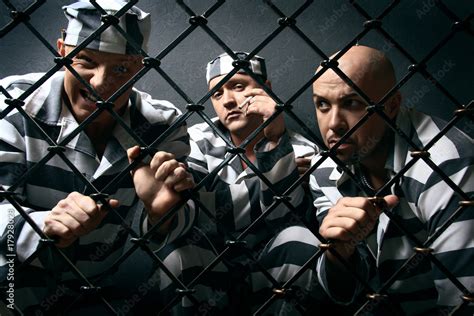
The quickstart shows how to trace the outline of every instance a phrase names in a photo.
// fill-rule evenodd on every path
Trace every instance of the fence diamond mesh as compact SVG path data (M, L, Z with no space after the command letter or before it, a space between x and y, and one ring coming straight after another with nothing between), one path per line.
M466 133L472 134L474 101L465 102L443 85L440 74L430 71L429 64L441 50L450 48L451 42L461 35L468 41L473 41L472 12L461 19L444 0L427 1L417 14L428 14L428 10L440 11L450 22L450 26L422 56L415 56L393 35L385 28L384 20L391 18L402 1L391 1L375 14L368 12L365 1L347 1L331 18L319 23L321 31L329 30L342 11L363 21L350 40L339 44L339 51L332 59L329 52L297 22L307 10L316 10L320 1L302 1L289 12L283 12L277 1L254 1L255 8L273 16L275 21L268 33L253 43L248 57L241 59L235 54L228 38L222 38L210 22L219 14L226 1L216 1L202 11L194 10L192 1L176 1L174 5L183 11L168 18L187 19L188 25L167 45L157 53L144 52L116 22L133 5L140 5L140 1L131 1L114 15L107 14L98 4L93 4L103 13L102 24L93 34L83 41L63 58L30 20L47 1L3 1L3 13L9 12L9 16L0 27L0 42L17 28L22 27L34 36L48 52L47 56L53 65L19 96L13 97L4 87L0 87L4 104L0 119L4 119L13 111L17 111L32 127L36 135L49 145L47 153L27 168L16 170L15 182L7 188L1 186L0 199L14 208L39 237L40 247L55 261L51 267L45 267L53 274L60 267L77 279L71 290L78 295L66 305L54 308L65 315L93 297L112 315L126 314L126 310L108 302L108 292L101 287L112 272L120 268L129 256L140 251L175 284L176 292L173 299L153 312L164 315L185 298L189 305L199 304L199 284L212 277L211 271L224 261L229 253L239 251L249 262L253 262L273 286L273 290L254 313L265 314L273 302L284 299L302 314L310 314L313 310L298 300L293 286L308 269L314 269L316 262L324 252L331 251L354 276L364 284L364 294L358 303L346 308L346 312L364 316L377 304L390 298L388 289L408 272L427 260L441 271L462 294L462 303L448 314L463 315L464 308L474 300L472 289L468 287L434 256L430 247L456 219L473 210L473 197L462 190L430 157L429 150L454 126L463 126ZM246 237L258 228L281 204L294 212L298 212L288 196L328 159L332 159L377 203L385 190L398 182L420 160L441 177L459 198L460 202L452 216L446 219L434 235L422 240L405 226L402 220L388 210L384 212L412 244L413 251L405 262L389 280L375 287L364 281L359 272L333 250L332 241L324 239L309 222L308 226L321 243L317 252L285 283L280 283L262 267L246 245ZM244 162L269 189L273 196L273 201L250 225L227 241L224 246L208 265L193 275L190 282L183 282L153 249L153 235L190 199L208 221L218 223L216 216L200 199L199 191L235 157ZM30 179L45 175L39 171L54 159L58 159L75 174L89 196L107 208L111 216L121 223L121 234L128 235L131 246L112 262L109 269L99 275L87 276L65 250L56 246L54 238L46 235L27 211L18 189L26 185ZM375 192L370 192L352 171L336 155L337 145L329 150L308 118L295 103L309 103L301 96L328 70L334 71L369 105L363 118L341 138L339 145L373 116L378 116L409 145L411 158L401 171ZM156 149L176 131L191 122L205 122L226 143L228 156L192 189L185 192L183 200L172 208L144 234L134 229L122 214L109 205L109 196L141 162L156 153ZM245 147L280 115L297 127L321 149L320 159L314 162L308 171L290 186L282 190L269 180L256 164L245 155ZM128 135L130 144L141 146L140 156L106 183L93 184L64 153L69 144L102 113L107 111ZM243 71L253 78L277 104L275 113L252 133L240 146L235 146L229 138L219 130L205 106L215 92L219 89L238 71ZM64 68L68 69L97 100L97 109L66 137L58 141L36 120L23 109L26 99L57 72ZM71 65L74 57L107 28L117 28L142 58L144 67L107 99L102 99L100 94ZM417 76L422 77L456 109L447 116L449 121L427 145L421 146L402 131L383 111L385 102ZM150 75L157 75L181 97L183 114L166 129L152 139L145 139L146 127L132 127L114 108L114 102L134 85ZM409 65L396 84L379 100L371 100L338 66L338 60L353 46L376 34L392 52L396 51ZM284 97L270 87L249 68L249 59L263 52L284 31L289 31L320 59L319 70L306 78L302 85ZM209 91L196 98L190 95L169 68L165 71L167 57L195 32L203 32L211 45L217 46L234 59L234 69ZM5 304L14 309L4 310L16 314L29 313L9 303L9 282L5 280L2 290ZM38 259L34 254L25 261L15 261L15 275L19 280L24 267L33 264ZM57 289L56 294L60 298L62 289L71 286L51 278L50 288ZM57 297L52 296L35 315L47 314L48 308L56 304ZM198 309L205 316L220 297L211 297L206 301L210 309ZM123 299L135 304L142 298L133 293ZM6 259L15 258L12 242L6 252ZM95 249L98 256L109 249ZM413 103L415 94L406 98ZM315 113L312 106L306 112ZM459 64L470 60L457 60Z

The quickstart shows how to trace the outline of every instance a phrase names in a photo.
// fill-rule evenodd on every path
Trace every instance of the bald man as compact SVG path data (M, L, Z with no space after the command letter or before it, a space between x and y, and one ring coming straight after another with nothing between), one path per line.
M384 112L411 140L418 148L413 148L389 127L379 115L373 114L353 133L343 140L344 135L367 114L367 102L332 70L328 69L313 85L313 96L318 124L325 143L355 175L354 180L329 157L311 176L310 183L322 236L334 242L334 248L376 292L410 257L416 256L395 279L388 289L389 299L375 301L366 308L373 314L437 315L441 312L449 312L462 303L461 295L474 291L474 240L474 211L466 207L447 229L428 245L434 257L456 277L463 292L435 265L422 253L417 254L414 250L415 245L379 207L395 216L401 224L423 244L457 211L459 201L466 200L444 182L440 176L420 158L391 185L383 186L413 160L410 151L421 149L448 124L441 120L401 106L401 96L398 91L384 102ZM381 52L369 47L355 45L338 60L339 68L375 103L379 102L396 83L393 67L389 59ZM430 159L461 189L470 197L473 192L473 139L457 129L453 128L429 149ZM317 264L321 284L335 301L346 304L357 302L367 292L330 252L326 251ZM373 203L367 198L376 195L383 198L383 203ZM472 315L472 304L463 311ZM316 156L313 163L322 157Z

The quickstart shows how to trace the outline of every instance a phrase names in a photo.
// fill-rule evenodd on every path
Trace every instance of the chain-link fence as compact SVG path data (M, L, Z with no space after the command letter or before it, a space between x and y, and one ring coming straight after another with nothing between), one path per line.
M17 179L15 183L0 191L0 198L14 208L26 221L40 238L40 248L48 250L47 255L54 257L58 265L50 268L53 276L55 269L62 269L73 276L79 282L48 284L53 294L43 301L37 315L51 311L68 314L92 298L104 306L110 314L126 314L146 296L156 281L151 277L141 285L141 290L123 294L123 305L119 308L108 301L109 292L100 286L108 278L108 273L92 278L83 273L77 262L71 261L69 252L55 246L55 241L46 235L31 216L22 206L28 206L15 191L19 188L26 186L32 178L46 175L39 171L56 157L73 172L84 186L84 191L96 201L108 206L108 192L113 192L144 157L155 153L154 148L164 142L185 123L206 122L226 143L229 156L185 196L200 209L200 214L217 223L216 217L199 199L197 192L237 155L266 185L273 194L273 202L247 227L232 240L227 240L225 246L207 266L192 275L189 282L184 283L152 248L153 236L165 222L176 214L186 201L175 206L148 231L143 235L129 224L126 218L112 207L109 211L123 224L117 234L128 235L131 246L111 263L109 271L117 271L134 253L149 257L156 269L161 269L176 287L174 298L153 312L165 314L185 298L190 305L197 304L199 314L208 315L226 294L218 292L203 305L198 298L200 289L197 285L212 277L212 270L222 263L228 253L240 249L248 261L259 264L250 251L246 251L245 240L279 205L284 205L293 212L298 212L287 197L304 182L304 176L284 190L279 190L245 154L244 148L278 116L282 114L289 125L298 129L321 148L321 158L305 173L306 177L321 166L330 157L365 191L364 186L347 166L337 159L335 149L328 150L315 128L314 106L295 106L311 102L303 99L313 83L329 69L333 70L368 104L366 116L342 137L341 143L348 138L373 115L377 115L409 145L412 158L399 173L387 182L374 196L379 196L403 177L417 161L422 160L448 184L460 201L452 216L444 221L434 235L422 240L406 227L402 220L390 212L384 212L413 245L415 251L388 281L378 286L363 282L364 293L359 301L346 309L347 313L366 314L376 305L389 299L388 289L410 270L416 269L419 263L428 260L442 272L462 294L462 303L446 313L463 315L466 306L474 300L473 289L469 288L432 254L430 246L457 219L472 211L473 197L465 192L438 166L430 158L429 151L453 126L461 126L467 134L473 135L472 94L471 73L466 76L467 83L445 85L445 78L456 80L451 72L454 65L470 64L473 50L472 7L470 13L455 11L444 1L424 1L414 5L399 1L369 6L365 1L348 1L334 7L325 20L313 21L308 16L321 5L318 1L301 1L290 5L272 1L258 1L246 3L259 17L272 18L274 24L263 26L265 36L253 38L248 57L240 61L233 51L243 49L229 45L233 36L226 31L226 25L220 25L215 32L213 21L228 3L224 1L211 2L207 8L201 3L177 1L170 13L162 15L168 26L183 20L189 24L179 32L169 31L176 37L168 44L160 44L159 53L145 52L135 45L135 49L142 55L144 68L115 92L109 99L105 100L71 67L71 59L93 39L109 27L116 27L117 18L104 12L101 26L66 57L61 57L44 34L30 21L47 1L13 1L3 0L4 22L0 27L0 41L20 27L36 38L47 51L48 61L32 60L46 66L46 73L38 77L33 84L17 97L12 97L5 87L0 87L5 99L1 119L16 111L33 126L34 132L48 144L48 153L26 168L17 168L13 177ZM241 68L255 79L277 104L276 112L237 148L213 123L210 113L203 104ZM141 146L143 155L105 183L92 183L64 153L65 148L104 111L110 113L119 125L129 136L129 143ZM97 110L80 124L73 132L59 142L52 137L41 123L36 121L22 108L26 99L64 66L97 98ZM150 78L157 78L181 98L176 102L184 112L172 125L151 140L143 138L148 131L147 126L131 127L113 108L113 103L134 84L151 87ZM380 100L373 100L338 68L337 60L347 52L350 47L372 37L381 50L390 55L396 55L410 66L396 70L401 80ZM269 89L261 79L250 71L248 60L256 54L262 54L278 39L280 34L288 31L311 52L312 66L307 76L299 76L297 89L279 94L278 89ZM405 106L415 107L421 104L424 96L433 93L447 105L438 110L448 121L426 146L419 146L382 112L384 103L415 80L424 80L405 97ZM217 48L235 58L234 69L211 90L196 97L191 97L186 88L204 78L195 71L186 72L187 67L193 69L193 54L189 54L171 67L167 66L168 56L197 31L207 40L206 45ZM420 56L414 56L406 47L406 40L397 38L398 30L386 30L384 21L399 18L397 8L404 5L413 11L411 17L417 17L419 21L431 14L441 15L447 22L434 43L430 43ZM316 261L326 251L332 251L331 242L320 236L314 227L309 227L321 242L320 249L283 285L276 280L261 266L261 272L273 286L273 290L256 310L256 314L265 314L274 301L285 300L304 315L316 311L296 298L306 293L292 292L294 283L309 269L314 269ZM10 301L14 279L20 280L25 266L33 265L37 257L33 256L21 263L15 260L14 272L10 272L2 290L7 312L25 313ZM293 51L279 66L269 70L271 79L282 85L295 75L290 72L303 56ZM328 34L348 17L358 20L361 27L353 31L349 40L343 43ZM436 63L439 67L429 69L430 62L444 50L449 52L451 44L460 38L466 51L453 54L451 59ZM78 295L65 305L56 306L64 294L71 290ZM327 49L326 39L330 37L339 52L332 60L328 56L334 52ZM359 280L363 280L359 273L342 259L344 265ZM91 250L98 258L111 249L96 248ZM139 3L132 1L115 15L120 16L131 6ZM174 79L181 70L186 80L178 81ZM14 257L14 251L7 250L7 260ZM7 245L13 250L16 236ZM308 27L318 29L308 36ZM319 72L313 73L318 64L322 66ZM62 12L57 1L58 16ZM169 29L164 28L159 31L166 34ZM9 212L1 217L13 217ZM11 226L11 234L18 228ZM237 31L234 36L245 36ZM12 64L16 59L8 56Z

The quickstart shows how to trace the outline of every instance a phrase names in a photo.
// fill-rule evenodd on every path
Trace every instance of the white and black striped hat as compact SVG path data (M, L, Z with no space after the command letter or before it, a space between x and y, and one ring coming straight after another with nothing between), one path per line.
M207 84L214 78L231 72L235 68L232 64L235 60L225 52L208 63L207 66L206 76ZM264 80L268 79L266 70L265 61L262 57L255 55L249 61L250 63L249 68L254 74L262 76ZM248 57L249 53L245 52L233 52L237 57L242 60ZM240 69L236 72L241 73L245 73L244 69Z
M69 21L64 40L65 44L75 46L79 44L102 25L101 14L89 1L81 1L62 7L66 16ZM137 7L133 6L124 14L119 18L119 25L134 42L146 52L151 26L150 15ZM105 52L123 54L138 54L127 41L123 35L113 26L109 26L105 31L91 41L86 48ZM96 0L97 4L105 10L109 14L114 14L127 4L126 2L115 0Z

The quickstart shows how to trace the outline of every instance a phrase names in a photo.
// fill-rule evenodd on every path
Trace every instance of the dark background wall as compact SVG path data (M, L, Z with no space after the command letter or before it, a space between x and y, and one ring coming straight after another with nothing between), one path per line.
M455 98L454 102L419 74L415 74L401 89L405 105L448 119L452 117L457 103L465 105L474 100L474 62L474 39L473 24L474 0L444 0L444 4L461 20L471 15L470 34L464 31L456 32L427 63L427 69L446 89ZM418 61L422 60L451 32L453 21L439 9L434 0L414 1L403 0L399 2L391 12L383 18L383 28ZM278 21L279 16L263 1L251 0L228 0L209 18L208 25L232 50L251 51L279 26ZM311 78L322 59L315 51L291 30L286 28L258 53L267 59L267 65L274 92L285 102ZM341 49L364 29L364 19L349 1L328 1L316 0L297 19L297 27L325 53L329 55ZM162 60L162 68L195 103L206 93L205 64L223 51L202 29L198 28ZM45 71L54 65L53 56L25 25L20 25L0 39L0 77L17 74ZM137 5L153 15L153 25L149 55L156 56L189 26L188 20L189 16L174 0L141 0ZM34 14L29 22L55 48L55 41L66 21L60 7L73 1L48 0ZM150 72L136 85L140 89L147 91L156 98L169 100L184 111L187 102L156 72ZM408 72L409 60L377 31L372 30L358 43L382 49L392 59L399 79L403 78ZM310 127L316 131L314 109L311 98L311 88L307 88L294 103L295 112ZM372 17L379 16L391 2L379 0L354 1ZM272 2L289 16L303 4L303 0L276 0ZM210 0L187 0L187 4L199 15L215 2ZM9 9L0 1L0 28L10 23ZM474 135L474 124L463 119L461 126L468 134ZM10 2L19 9L25 8L34 1L24 0ZM214 115L209 100L205 104L208 115ZM188 123L192 124L201 121L197 115L193 115ZM298 129L294 121L287 119L288 126Z

